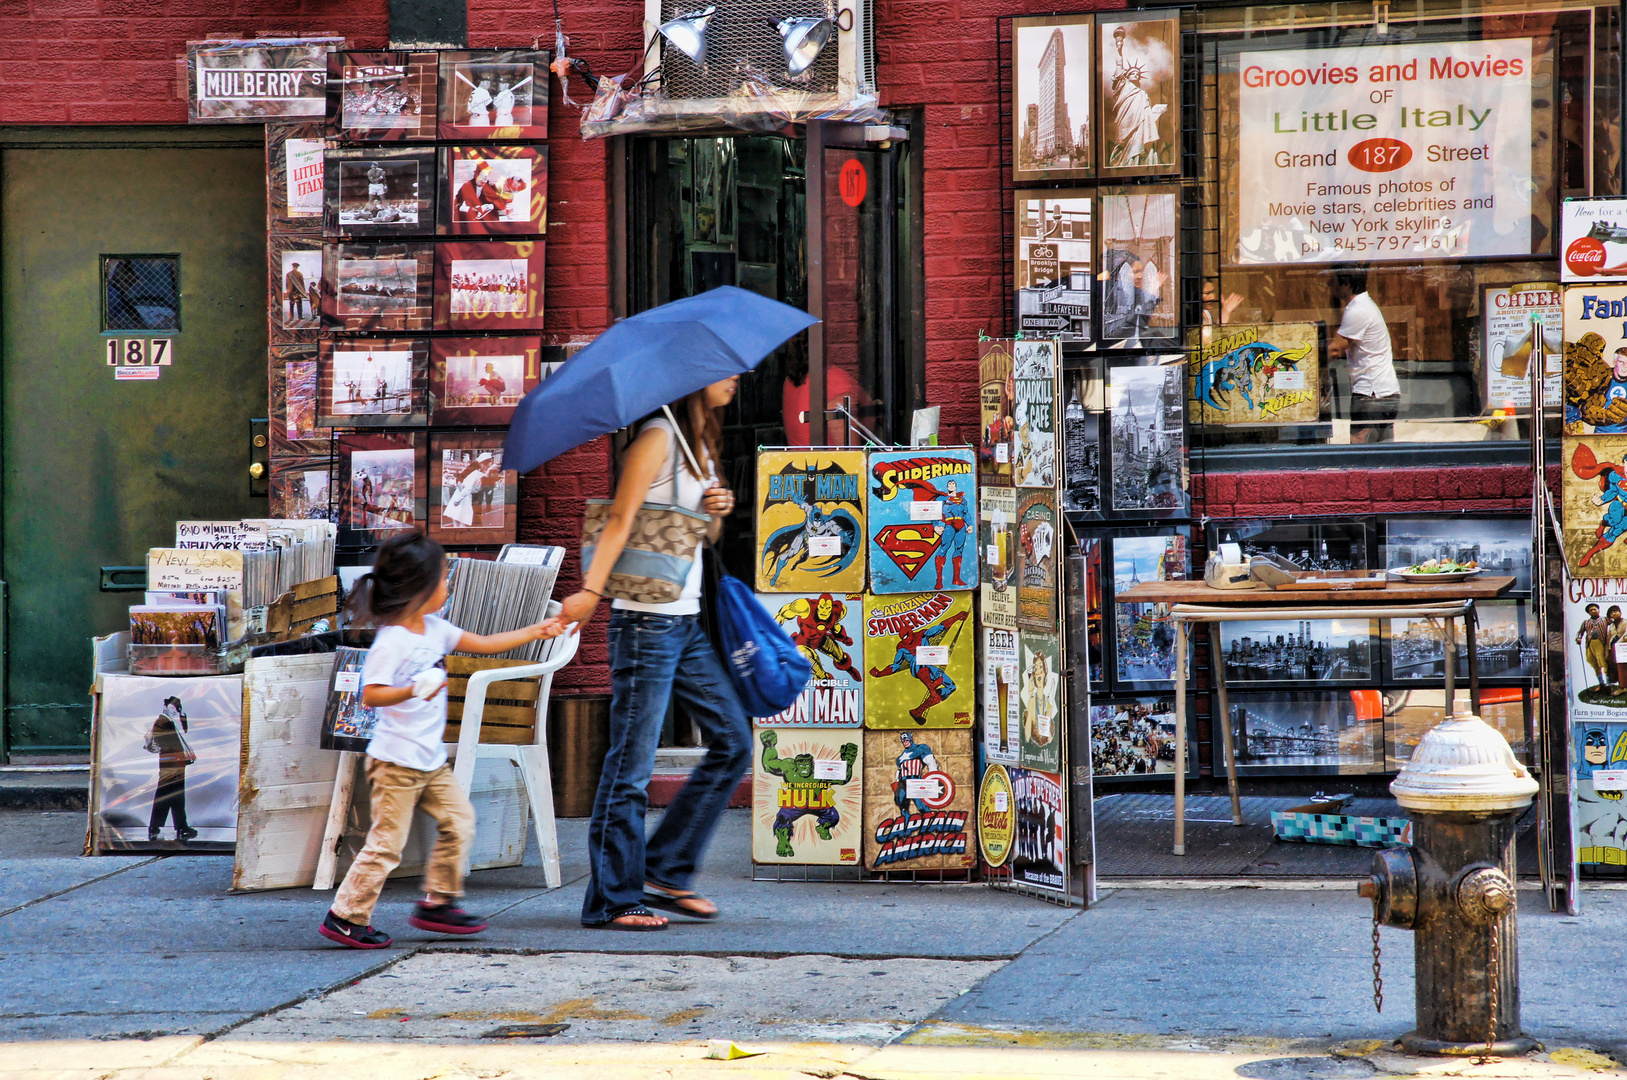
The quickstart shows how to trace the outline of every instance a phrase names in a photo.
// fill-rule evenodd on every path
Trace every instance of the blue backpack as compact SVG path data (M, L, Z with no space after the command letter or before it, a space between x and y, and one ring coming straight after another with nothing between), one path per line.
M725 666L750 717L771 717L793 705L813 675L811 665L772 616L760 605L751 589L732 575L721 574L715 596L716 623Z

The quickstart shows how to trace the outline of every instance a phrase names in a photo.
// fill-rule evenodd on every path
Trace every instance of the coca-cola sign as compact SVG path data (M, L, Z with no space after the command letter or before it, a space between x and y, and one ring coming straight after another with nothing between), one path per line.
M1610 280L1627 280L1627 199L1617 198L1568 199L1563 203L1561 219L1562 280L1568 282Z

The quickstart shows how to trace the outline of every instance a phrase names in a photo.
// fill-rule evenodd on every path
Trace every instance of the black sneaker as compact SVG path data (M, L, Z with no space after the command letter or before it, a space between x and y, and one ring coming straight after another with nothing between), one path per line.
M381 949L392 945L392 940L390 936L370 926L361 926L342 919L330 910L319 928L319 934L346 947L361 949Z
M199 834L197 830L189 827L184 827L177 830L177 838L179 841L186 842L196 838Z
M453 903L430 905L420 900L415 906L414 912L408 919L409 925L429 932L463 935L475 934L487 929L488 923L479 917L471 915Z

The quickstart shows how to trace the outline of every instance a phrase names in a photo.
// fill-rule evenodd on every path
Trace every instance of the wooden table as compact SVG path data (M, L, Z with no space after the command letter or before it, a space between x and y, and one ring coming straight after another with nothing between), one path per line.
M1472 708L1479 712L1478 666L1475 655L1475 601L1497 598L1513 588L1513 577L1478 576L1456 583L1414 583L1391 579L1383 589L1339 588L1280 591L1264 589L1218 590L1201 581L1156 581L1139 583L1117 596L1117 603L1170 604L1175 633L1176 667L1174 681L1176 712L1174 855L1184 855L1184 803L1186 772L1186 688L1189 623L1207 623L1226 769L1234 825L1243 825L1237 782L1234 741L1228 707L1219 625L1225 621L1361 618L1444 618L1444 649L1445 709L1450 713L1454 694L1455 650L1454 620L1463 619Z

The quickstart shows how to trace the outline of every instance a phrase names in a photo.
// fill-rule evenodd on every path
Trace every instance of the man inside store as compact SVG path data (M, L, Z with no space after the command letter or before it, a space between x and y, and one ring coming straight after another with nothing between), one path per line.
M1330 335L1328 351L1330 361L1345 360L1351 385L1351 443L1368 443L1392 440L1392 425L1400 406L1400 390L1394 367L1391 337L1380 310L1367 291L1368 269L1355 264L1337 264L1326 271L1332 300L1343 311L1337 332Z

